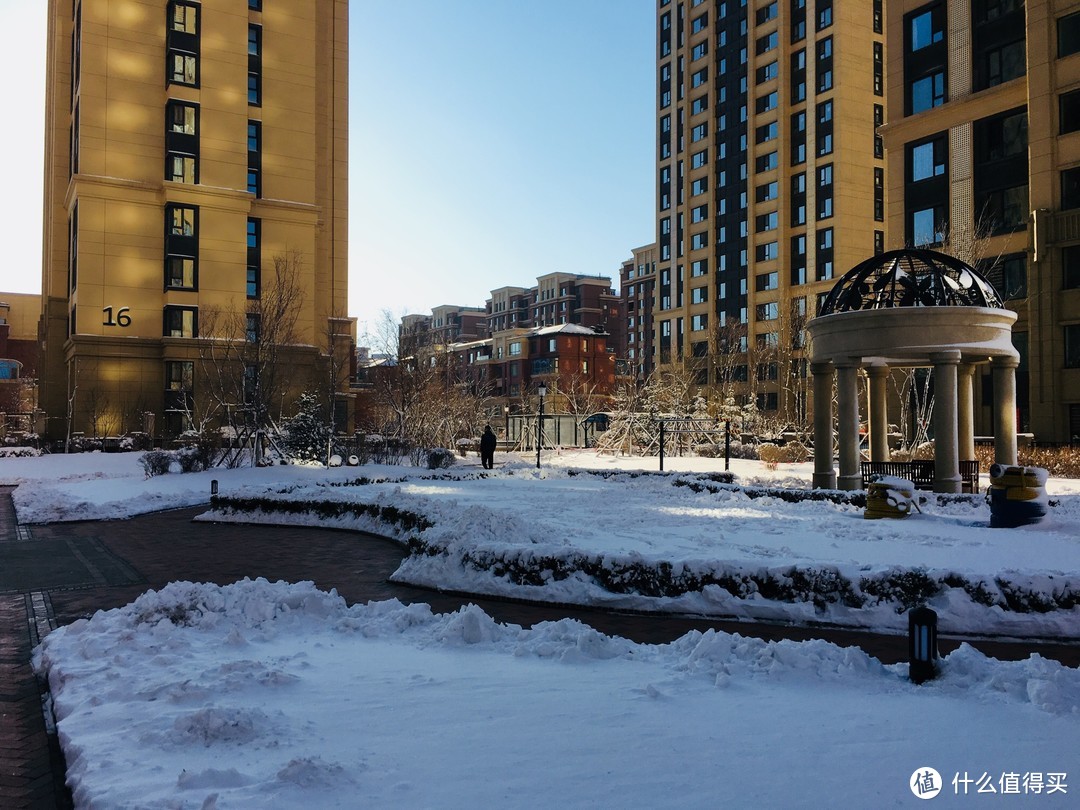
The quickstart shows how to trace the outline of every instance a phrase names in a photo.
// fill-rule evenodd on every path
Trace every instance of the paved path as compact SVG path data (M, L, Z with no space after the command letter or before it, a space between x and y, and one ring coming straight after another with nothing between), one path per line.
M70 807L72 801L63 784L63 764L53 735L47 735L38 686L29 666L30 649L49 629L101 610L123 606L149 588L159 588L171 581L186 580L228 584L247 576L294 581L310 580L323 589L335 588L349 603L395 598L405 602L428 601L437 612L452 611L471 601L499 620L529 626L541 621L575 617L604 632L650 643L669 642L691 629L716 628L768 639L824 638L845 646L856 645L888 663L907 659L906 638L842 630L700 620L530 604L435 592L386 582L402 557L401 546L382 538L349 532L298 527L271 527L194 523L190 519L206 508L185 509L121 521L44 525L26 529L16 525L8 488L0 488L0 714L0 809ZM1000 659L1023 659L1034 651L1080 667L1080 645L1039 645L976 641L972 645ZM958 646L958 640L943 638L939 643L943 654Z

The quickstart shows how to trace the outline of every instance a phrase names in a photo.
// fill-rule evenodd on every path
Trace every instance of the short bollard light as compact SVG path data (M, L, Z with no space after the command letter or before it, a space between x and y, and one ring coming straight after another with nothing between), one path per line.
M937 645L937 613L924 605L909 611L909 676L912 682L920 684L935 677L937 673L938 650Z
M213 497L218 495L218 480L214 479L211 482L211 496Z

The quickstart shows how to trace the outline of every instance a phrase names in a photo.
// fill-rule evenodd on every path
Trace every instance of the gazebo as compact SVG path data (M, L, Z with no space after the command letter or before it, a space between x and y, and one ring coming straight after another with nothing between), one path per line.
M990 283L969 264L932 250L910 249L881 253L859 264L837 281L822 305L819 315L808 323L814 399L814 488L861 489L858 372L863 368L869 380L869 449L871 461L888 461L887 380L892 367L933 367L935 400L932 422L934 434L934 492L961 492L960 459L974 459L974 366L989 362L993 370L994 457L997 463L1016 465L1017 444L1015 418L1018 353L1011 343L1011 329L1017 315L1006 309ZM832 389L834 374L837 388L836 412L839 453L839 477L833 465L833 420Z

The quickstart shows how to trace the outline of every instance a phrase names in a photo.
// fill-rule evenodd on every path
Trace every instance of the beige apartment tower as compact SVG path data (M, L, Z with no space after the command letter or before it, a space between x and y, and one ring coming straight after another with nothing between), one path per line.
M876 131L885 118L885 40L882 1L764 0L742 3L719 0L657 0L657 239L650 356L634 358L643 371L670 363L691 364L700 386L740 389L767 416L781 420L806 406L785 396L787 375L805 375L802 353L802 327L839 275L886 246L884 147Z
M889 157L888 186L890 231L911 245L944 249L979 267L1018 317L1011 339L1021 358L1016 373L1016 428L1042 442L1080 441L1080 2L1059 0L899 0L888 3L889 83L887 122L883 132ZM995 422L988 371L975 384L977 430L986 433Z
M146 429L167 438L189 427L208 345L232 341L257 343L274 330L277 305L265 302L289 288L291 329L279 359L289 367L279 406L286 414L297 391L314 386L328 355L349 350L356 328L347 316L347 0L49 0L42 303L42 334L45 350L41 400L50 437L62 437L67 430L106 435Z

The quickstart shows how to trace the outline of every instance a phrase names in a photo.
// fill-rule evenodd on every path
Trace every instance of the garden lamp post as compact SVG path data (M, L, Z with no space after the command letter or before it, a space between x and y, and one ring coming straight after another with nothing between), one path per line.
M537 456L536 467L540 470L541 462L541 454L544 408L544 398L547 392L546 386L542 383L538 386L537 391L539 398L539 414L537 432Z
M509 429L509 416L510 410L509 405L503 405L505 426L504 439L506 442L506 447L508 453L509 451L510 438Z

